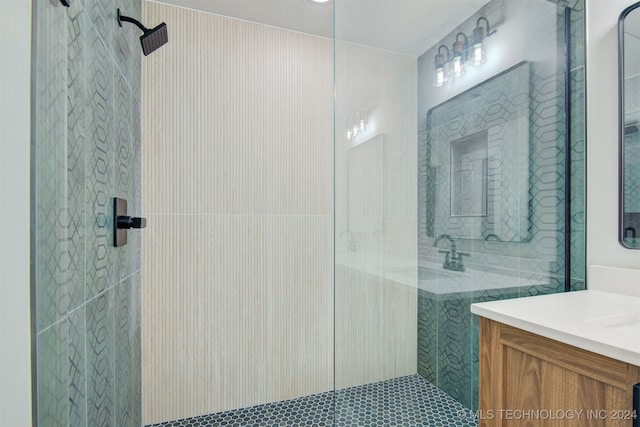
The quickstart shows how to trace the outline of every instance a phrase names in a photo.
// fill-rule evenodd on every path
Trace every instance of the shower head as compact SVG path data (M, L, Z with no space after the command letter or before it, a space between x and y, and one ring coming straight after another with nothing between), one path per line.
M168 42L168 36L166 24L163 22L154 28L150 29L147 28L138 21L130 17L124 16L120 14L120 10L118 7L117 12L117 16L119 25L122 26L122 21L129 22L134 24L143 31L143 35L140 38L143 54L146 56Z
M140 38L141 43L144 55L146 56L168 42L168 38L167 27L165 23L162 23L154 28L146 31Z

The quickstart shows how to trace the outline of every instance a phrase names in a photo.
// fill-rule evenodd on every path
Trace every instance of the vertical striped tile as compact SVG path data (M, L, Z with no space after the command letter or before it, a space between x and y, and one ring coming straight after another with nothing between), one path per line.
M236 408L325 391L332 388L332 189L332 41L185 9L148 2L143 4L146 22L167 22L171 42L143 61L142 137L143 207L150 220L143 236L143 422L149 423Z

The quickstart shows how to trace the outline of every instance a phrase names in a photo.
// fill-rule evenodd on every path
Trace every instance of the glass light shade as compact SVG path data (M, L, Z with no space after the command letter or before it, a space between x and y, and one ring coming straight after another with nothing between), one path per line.
M473 45L472 60L472 64L476 66L482 64L486 62L486 55L483 43L477 43Z
M460 56L456 56L453 60L452 71L452 75L455 77L460 77L464 72L464 65L462 61L462 57Z
M436 68L435 81L434 83L436 87L442 87L446 81L445 77L444 68L442 67Z

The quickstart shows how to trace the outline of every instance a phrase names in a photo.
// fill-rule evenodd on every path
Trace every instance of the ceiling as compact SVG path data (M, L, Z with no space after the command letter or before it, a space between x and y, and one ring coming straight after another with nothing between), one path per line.
M326 3L316 3L311 0L156 0L161 2L292 30L332 38L334 31L333 21L335 5L335 34L337 39L414 56L418 56L437 42L485 4L489 0L331 0Z

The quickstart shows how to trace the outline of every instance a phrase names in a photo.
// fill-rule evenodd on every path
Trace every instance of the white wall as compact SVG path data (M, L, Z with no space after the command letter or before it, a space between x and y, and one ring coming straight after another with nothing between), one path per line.
M623 248L618 241L618 73L617 24L619 15L623 9L636 2L633 0L587 0L587 169L587 265L602 265L627 268L640 268L640 250L631 250Z
M0 55L6 63L0 69L0 150L0 222L3 226L0 248L0 426L29 426L31 422L29 287L29 212L30 189L29 185L30 169L30 112L31 0L9 0L1 2L4 16L9 17L0 28Z

